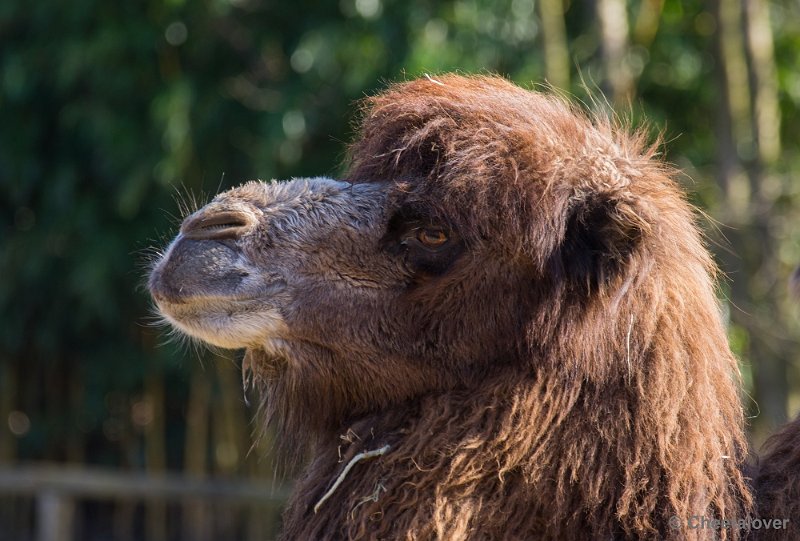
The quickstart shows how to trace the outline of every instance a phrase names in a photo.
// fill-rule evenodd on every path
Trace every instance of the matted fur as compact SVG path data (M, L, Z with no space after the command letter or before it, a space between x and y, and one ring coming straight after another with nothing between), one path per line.
M715 519L789 518L792 529L775 533L786 539L800 538L797 501L800 425L791 425L775 438L754 483L763 498L755 502L744 468L747 455L737 362L730 350L715 293L715 268L672 168L659 161L644 137L578 111L558 97L524 90L500 78L450 75L398 84L365 101L344 184L328 179L300 179L283 185L250 183L221 195L184 222L182 233L153 270L149 286L176 324L215 344L248 346L245 366L263 396L262 412L290 453L311 456L284 514L284 539L390 539L424 540L743 539L746 530L710 526ZM415 246L420 228L431 226L449 234L447 257Z

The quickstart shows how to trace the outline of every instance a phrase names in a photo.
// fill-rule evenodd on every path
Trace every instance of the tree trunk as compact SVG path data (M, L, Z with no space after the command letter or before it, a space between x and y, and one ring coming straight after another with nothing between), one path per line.
M731 249L722 253L722 267L731 282L731 320L747 332L746 362L753 366L754 398L757 405L752 411L759 414L753 421L754 439L759 442L779 424L785 421L788 391L786 367L781 354L780 329L786 326L775 310L776 248L771 232L772 208L776 190L771 188L766 167L779 150L777 101L771 43L768 20L763 13L764 6L756 6L761 0L747 0L744 4L728 0L716 0L715 11L718 27L716 47L718 72L719 108L717 131L718 179L724 198L721 220L728 227L724 231Z
M539 2L545 66L545 75L547 80L553 87L561 89L568 90L570 82L570 66L564 18L564 7L563 0L543 0Z
M755 379L756 393L765 416L763 425L768 432L787 420L788 384L787 360L789 356L786 339L788 334L785 315L774 308L784 306L785 291L782 280L778 279L778 255L773 222L778 216L775 207L776 199L782 195L783 187L774 169L780 153L780 114L778 105L777 80L774 62L773 38L769 20L769 5L763 0L744 0L743 24L748 80L750 88L750 122L754 147L754 151L747 169L753 191L753 210L752 229L755 243L752 292L759 311L754 308L752 315L760 330L752 342L758 344L759 357L753 359L758 368Z
M631 71L626 60L626 56L628 52L628 40L629 30L626 7L624 0L596 0L596 10L600 33L600 48L605 74L603 86L603 90L613 104L628 104L633 96L633 79Z
M752 121L758 152L758 159L766 169L772 167L778 159L781 151L780 132L781 121L778 100L778 84L775 65L772 30L770 25L769 4L764 0L744 0L746 48L748 60L748 72L752 94Z
M643 0L640 5L633 32L635 43L644 47L649 48L653 41L657 32L660 18L663 7L663 0Z

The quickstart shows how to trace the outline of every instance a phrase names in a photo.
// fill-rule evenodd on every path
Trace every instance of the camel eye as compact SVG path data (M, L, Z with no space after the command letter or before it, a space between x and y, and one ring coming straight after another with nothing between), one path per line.
M419 228L416 233L416 238L420 243L429 248L437 248L441 247L449 240L447 235L442 229L426 228Z

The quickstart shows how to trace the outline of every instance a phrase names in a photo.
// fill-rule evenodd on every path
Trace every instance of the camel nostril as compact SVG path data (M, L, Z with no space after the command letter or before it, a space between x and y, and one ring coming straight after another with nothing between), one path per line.
M207 239L226 239L237 238L251 229L255 224L255 218L249 212L234 210L211 212L202 210L185 219L181 227L181 233L187 238L200 240Z

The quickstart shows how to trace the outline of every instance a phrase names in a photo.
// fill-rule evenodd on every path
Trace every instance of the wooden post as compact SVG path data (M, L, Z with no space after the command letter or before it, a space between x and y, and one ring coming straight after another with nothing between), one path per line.
M55 490L44 490L37 496L36 537L37 541L70 541L72 534L72 529L74 514L74 500L70 497Z
M218 509L233 505L250 507L255 511L251 514L264 522L264 530L274 532L276 525L271 521L278 516L278 509L288 497L288 487L280 484L229 478L201 478L165 472L160 474L144 474L140 472L123 472L58 464L0 466L0 497L35 498L35 541L70 541L80 536L75 527L77 502L86 499L117 502L159 502L162 506L167 502L185 501L190 499L202 501L208 517L223 512ZM0 539L6 539L6 531L0 531ZM213 537L213 530L209 530L208 537ZM212 506L211 501L223 504ZM16 539L12 531L10 539ZM209 518L208 528L213 524Z

